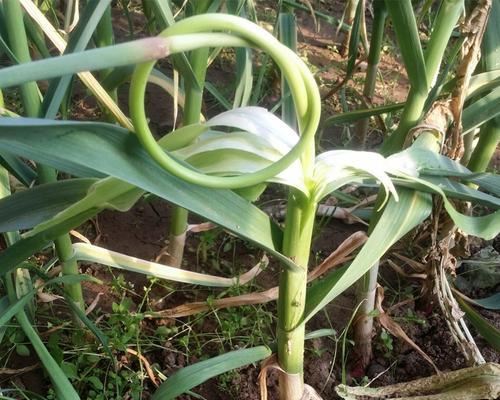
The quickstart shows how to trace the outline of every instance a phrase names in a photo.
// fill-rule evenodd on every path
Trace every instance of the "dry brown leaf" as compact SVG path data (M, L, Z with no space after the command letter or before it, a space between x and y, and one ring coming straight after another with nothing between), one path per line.
M150 364L148 360L141 354L134 350L127 347L126 352L136 356L144 363L144 366L149 377L153 384L157 387L159 386L156 376L155 376Z
M194 224L188 225L187 231L193 232L195 233L204 232L210 230L211 230L217 227L217 225L211 222L204 222L206 223Z
M87 238L83 235L77 231L75 230L70 230L69 234L70 233L73 236L88 244L92 244L88 238Z
M37 295L40 301L44 303L48 303L52 302L56 300L62 299L65 297L57 295L46 293L40 290L37 293Z

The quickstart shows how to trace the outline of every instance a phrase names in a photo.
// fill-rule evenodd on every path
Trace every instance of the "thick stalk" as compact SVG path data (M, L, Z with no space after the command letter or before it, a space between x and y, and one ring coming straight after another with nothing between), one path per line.
M373 4L374 12L374 17L367 66L366 76L363 93L365 97L371 100L374 93L378 70L383 39L386 17L387 19L387 11L384 0L375 0ZM352 140L354 149L364 149L369 123L369 118L358 121L356 133Z
M468 168L472 171L477 172L484 172L488 166L495 152L500 141L500 118L494 118L486 123L480 130L479 139L468 164Z
M434 83L438 75L440 65L453 29L457 22L463 7L463 0L444 0L434 23L433 30L425 54L425 75L414 81L411 81L411 86L403 113L398 127L382 145L381 152L384 155L390 155L402 149L408 133L418 122L422 115L428 94ZM406 42L407 26L397 27L402 22L397 20L396 10L405 0L401 0L401 3L392 1L386 1L386 4L393 21L400 46L411 46L411 43ZM405 59L404 62L407 68L415 60Z
M425 75L418 79L414 76L410 76L412 86L398 128L383 144L381 149L382 155L389 155L402 149L409 130L415 126L421 117L428 94L439 72L439 68L450 36L462 9L463 0L444 0L435 21L431 38L424 56L425 64ZM371 289L376 287L378 272L378 263L359 281L357 303L363 302L355 326L355 336L357 340L355 344L355 351L358 364L357 368L365 369L371 357L372 352L371 343L371 329L369 329L373 324L373 317L369 315L373 310L375 291ZM407 38L408 27L396 18L405 6L407 12L412 15L411 2L404 0L397 2L387 1L386 5L391 15L400 46L404 45ZM380 216L380 212L375 212L370 222L369 233L373 230ZM411 64L419 60L404 59L407 70L415 70ZM412 39L418 39L416 35L416 25L412 25L413 33ZM376 204L382 202L380 193ZM412 45L407 41L406 45Z
M298 198L299 194L292 192L289 197L288 208L284 236L283 253L292 259L302 268L300 272L293 272L284 268L280 272L279 282L278 319L277 335L278 341L278 362L285 373L280 373L279 387L281 400L297 400L301 399L304 387L303 376L304 342L305 324L300 324L303 315L306 295L307 271L316 205L306 200Z
M307 274L310 248L316 208L316 204L304 198L302 193L292 190L289 195L286 215L283 248L283 254L294 260L296 264L303 268L298 272L292 271L284 268L280 271L279 282L278 315L277 337L278 341L278 362L284 372L279 374L279 391L281 400L301 400L304 389L303 372L305 324L300 324L304 311L306 296ZM294 13L290 10L279 15L280 41L296 52L296 25ZM282 76L282 119L290 126L297 130L297 122L294 103L288 86ZM301 162L305 178L312 175L314 155L314 142L311 140L301 157Z
M9 38L9 43L12 51L20 63L27 63L31 61L27 39L26 32L24 28L23 17L21 6L18 0L7 0L3 2L6 22L6 26ZM21 93L25 114L27 117L40 117L41 113L41 101L39 91L35 82L30 82L21 85ZM78 267L75 261L71 259L72 250L69 235L64 235L55 240L56 250L61 261L63 274L71 275L78 272ZM38 163L37 168L39 183L46 183L56 181L56 170ZM65 287L70 294L72 300L83 310L84 304L81 286L78 282L78 284L67 284Z
M370 270L357 284L357 291L356 298L361 304L358 309L357 316L354 325L355 355L357 364L364 370L368 364L372 357L372 342L373 320L370 314L374 308L375 302L375 295L378 273L378 262ZM373 96L378 68L387 12L384 0L375 0L373 4L375 14L374 17L367 72L364 90L364 95L370 98ZM356 136L354 136L353 144L359 148L364 148L369 121L367 118L359 122ZM374 229L375 221L371 221L370 229Z
M209 51L208 47L191 51L189 57L189 61L195 76L200 85L188 79L185 80L185 103L183 113L183 125L186 126L200 121L200 117L203 97L203 84L205 80ZM176 205L173 209L172 214L167 251L165 262L169 265L175 267L181 267L182 262L186 236L186 231L188 223L188 211ZM198 4L199 9L194 12L202 12L209 7L209 1L203 1Z
M355 356L356 367L360 367L363 371L367 367L372 357L372 345L373 323L373 318L370 314L374 309L379 266L378 262L357 282L357 291L356 296L358 302L361 301L353 327L354 340L355 344L354 350Z

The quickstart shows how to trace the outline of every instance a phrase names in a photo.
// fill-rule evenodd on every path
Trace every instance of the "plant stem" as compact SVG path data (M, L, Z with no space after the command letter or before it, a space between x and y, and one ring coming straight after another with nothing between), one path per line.
M27 39L26 32L24 28L23 17L21 6L18 0L8 0L4 2L4 9L6 22L6 26L9 37L9 43L12 51L20 63L27 63L31 61ZM40 117L41 113L41 102L39 90L35 82L29 82L21 85L21 92L24 109L26 116L31 117ZM75 261L71 259L72 251L69 235L63 235L55 240L56 251L62 264L62 268L63 274L71 275L78 272L78 267ZM56 170L38 163L37 168L39 183L47 183L57 181ZM83 310L84 304L81 286L78 282L77 284L68 284L65 286L75 304Z
M294 260L302 268L298 273L284 268L280 271L279 284L277 337L278 341L278 362L285 373L280 373L279 382L280 400L301 400L304 389L303 370L305 324L300 324L304 311L306 296L307 273L311 241L316 209L316 204L308 199L304 199L303 194L291 189L288 199L283 242L283 254ZM296 29L295 16L291 11L279 14L279 29L281 42L296 52ZM290 126L297 130L297 119L295 113L295 106L288 86L282 76L282 119ZM314 161L314 141L311 140L301 158L304 176L309 178L312 174Z
M425 54L425 76L420 76L418 80L411 81L411 86L403 113L398 127L382 145L381 152L384 155L390 155L402 149L408 133L418 122L422 115L428 94L437 77L439 70L449 39L462 10L463 6L463 0L446 0L441 3L441 7L435 20L432 32ZM398 8L407 4L411 10L411 3L406 0L400 1L388 1L386 4L393 21L400 46L409 46L418 45L415 43L409 43L406 36L408 31L406 24L398 29L397 28L403 21L398 21ZM416 62L415 60L407 59L403 59L407 69L412 62Z
M366 75L363 93L368 99L371 99L374 93L383 39L386 17L387 19L387 11L384 0L375 0L373 4L374 12L374 16L371 39L370 43ZM370 118L366 118L358 121L356 133L353 137L353 147L357 149L364 149Z
M195 123L199 123L202 105L203 95L203 88L206 74L209 48L203 48L192 51L189 56L189 60L196 79L200 85L189 79L185 79L185 103L183 113L183 125L186 126ZM173 209L167 251L166 263L171 266L176 267L181 267L185 245L186 231L188 223L188 211L176 205Z
M302 397L303 389L303 365L305 324L300 324L304 310L306 294L307 272L316 206L313 202L298 198L300 195L292 191L289 196L287 217L286 217L283 248L283 254L289 257L303 269L299 272L295 272L282 268L280 272L279 282L278 319L277 335L278 341L278 360L285 373L281 373L279 387L281 400L297 400Z
M481 129L478 142L471 156L468 167L471 171L478 172L484 172L487 168L497 148L497 146L500 141L500 118L494 118L486 123Z
M355 344L354 348L356 367L360 367L364 370L368 365L372 357L372 344L373 322L373 316L369 314L374 310L378 274L379 266L378 262L358 281L356 297L358 302L363 301L359 307L353 328L353 332Z
M416 78L413 74L409 76L412 84L404 110L398 127L382 146L381 151L382 155L389 155L402 149L408 133L418 122L422 114L428 94L439 72L439 68L444 55L449 38L462 10L463 0L446 0L441 3L441 7L434 23L432 34L425 53L425 76ZM359 366L365 369L371 357L371 327L373 323L373 317L369 315L373 308L375 293L372 289L376 287L378 272L378 263L374 270L367 273L360 281L357 302L364 302L359 311L358 321L355 326L356 350ZM392 18L400 46L420 46L416 24L410 0L402 0L397 2L389 1L385 3ZM411 35L408 40L408 29L403 18L399 18L403 12L412 17ZM404 59L407 70L416 71L412 63L418 64L418 60L413 60L408 57ZM369 234L373 229L380 216L380 212L374 212L369 228ZM377 204L380 204L382 192L378 194Z

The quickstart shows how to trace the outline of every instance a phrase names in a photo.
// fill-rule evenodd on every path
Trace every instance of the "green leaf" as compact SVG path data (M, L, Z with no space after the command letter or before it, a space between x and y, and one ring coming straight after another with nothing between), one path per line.
M111 0L90 0L86 5L81 15L75 28L71 31L64 54L67 54L84 51L91 38L94 31L102 16L110 4ZM42 106L45 116L51 119L57 115L57 111L70 84L73 76L72 74L60 77L55 79L51 82L47 91L45 94Z
M447 212L457 226L466 233L488 240L493 239L500 231L500 209L488 215L474 217L462 214L456 211L452 203L447 198L443 190L438 186L424 179L408 176L407 178L416 182L422 184L432 191L439 194L443 201L444 206Z
M36 186L27 190L20 191L13 194L0 200L0 232L5 232L29 229L44 221L48 220L86 195L89 189L98 179L70 179Z
M240 367L263 360L273 354L266 345L247 349L232 351L224 354L183 368L175 373L162 384L152 396L152 400L168 400L173 399L189 390L213 377Z
M307 292L303 323L307 321L337 296L350 287L366 273L389 249L395 243L403 236L429 216L432 209L432 202L429 194L406 189L400 189L398 203L391 197L380 218L375 228L362 249L348 268L336 270L309 288Z
M19 264L36 252L41 250L49 244L53 239L66 233L82 224L95 215L100 210L96 208L92 208L84 212L64 220L55 224L49 228L33 235L22 239L16 242L4 250L0 254L0 274L5 274L19 266Z
M162 30L176 23L169 1L161 0L153 0L152 4L156 11L155 15L158 19L158 22ZM202 83L199 82L185 53L181 53L172 56L175 67L182 75L186 79L195 84L198 89L202 89Z
M496 209L500 208L500 200L499 198L471 188L458 182L443 177L429 176L423 175L422 179L439 187L444 192L447 197L473 202L475 204L482 204ZM406 180L402 178L393 178L393 182L397 185L425 191L429 191L429 187L414 182L410 180Z
M10 302L8 296L3 296L5 297L0 298L0 316L4 314L8 308L10 304ZM0 344L2 343L5 332L7 328L4 326L0 324Z
M466 178L466 179L488 191L497 196L500 196L500 176L496 174L486 173L477 173L479 174L474 174Z
M99 173L116 177L116 186L122 180L154 194L206 218L267 250L291 268L295 268L295 264L286 257L279 253L282 237L281 231L263 212L231 191L209 189L188 183L168 173L152 160L142 148L134 135L123 129L109 124L38 120L34 119L5 119L0 119L0 149L6 149L16 154L73 174L78 175L91 169ZM69 230L75 227L74 223L82 219L74 215L73 223L62 224ZM94 211L86 214L90 217L102 208L103 204L93 205ZM55 237L48 234L45 243ZM41 239L37 246L43 246ZM133 186L125 186L132 190Z
M412 86L415 90L426 90L427 86L427 75L425 62L415 18L413 11L411 0L400 0L396 1L386 1L387 8L390 15L406 70Z
M31 300L36 293L36 291L32 291L18 299L16 302L5 307L6 301L5 302L6 297L3 298L1 303L3 307L2 312L0 316L0 327L2 327L8 323L13 316L24 309L24 308Z
M359 43L360 39L360 29L361 25L362 15L365 12L364 7L364 2L359 0L356 7L355 16L352 26L350 38L348 46L348 58L346 70L346 76L350 77L354 72L356 59L357 59Z
M462 129L462 134L467 134L484 123L497 116L500 115L500 88L498 88L476 101L469 105L463 110L462 121L463 131Z
M73 312L82 322L94 335L101 344L104 350L109 357L113 364L115 364L115 359L110 347L109 346L109 340L107 336L90 320L82 309L74 303L69 295L64 291L63 291L66 301L69 306Z
M461 298L457 298L458 304L459 302L461 308L465 313L469 320L481 335L495 350L500 351L500 331L493 325L486 320L476 311L471 307Z
M0 165L6 169L14 176L24 185L29 187L37 178L36 172L25 163L17 158L6 152L2 152L0 155Z
M493 70L491 71L483 72L472 76L469 85L467 89L467 98L474 98L499 87L500 85L500 70ZM452 80L452 83L456 84L456 81Z
M467 300L468 302L483 308L491 310L500 310L500 293L497 293L493 295L485 298L477 299L472 299L468 298Z
M0 315L0 327L2 327L9 322L12 317L22 311L24 308L31 300L36 294L38 289L34 289L30 291L30 292L16 300L14 303L10 304L9 305L7 297L0 299L0 310L2 311ZM95 281L94 277L83 275L77 275L71 276L63 276L51 279L44 283L44 286L61 283L73 283L85 281Z
M352 122L369 117L393 112L404 108L406 103L396 103L388 105L379 106L367 109L363 109L350 111L346 113L341 113L330 117L326 119L323 123L323 128L333 125L337 125Z

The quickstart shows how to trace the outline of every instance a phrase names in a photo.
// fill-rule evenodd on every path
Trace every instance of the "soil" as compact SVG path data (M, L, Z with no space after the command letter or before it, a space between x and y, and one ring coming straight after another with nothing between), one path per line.
M159 198L140 202L126 213L106 211L100 214L93 223L83 227L80 232L94 243L109 249L147 260L154 260L165 245L171 207ZM335 337L318 338L307 342L305 357L305 382L314 387L324 399L336 399L335 386L341 383L343 370L347 373L348 383L361 383L350 376L350 364L344 365L342 352L343 340L341 336L355 309L354 289L345 292L331 303L308 324L307 331L332 327L337 333ZM467 367L458 347L454 342L439 309L423 312L414 302L410 302L396 309L392 315L411 339L429 355L442 372ZM323 21L318 30L307 12L297 12L299 24L299 53L318 70L316 77L324 94L342 78L345 61L334 48L341 45L342 35L334 42L335 30ZM375 387L406 381L433 374L434 370L420 355L407 344L393 337L393 348L389 351L380 338L381 327L376 324L374 331L374 358L365 373ZM202 239L200 234L189 234L183 268L201 272L226 273L236 265L243 270L255 264L260 256L259 252L239 241L235 241L234 252L221 254L220 250L229 237L222 233L216 237L211 249L219 249L215 254L219 271L213 271L214 264L200 260L199 251ZM237 374L229 375L224 386L219 379L213 379L195 388L196 393L209 400L228 399L259 400L258 376L260 371L257 365L240 369ZM392 50L382 56L380 71L385 84L378 83L373 103L377 105L405 100L408 89L408 81L401 63ZM349 225L337 220L330 220L316 233L312 255L312 264L320 262L354 231L366 229L362 224ZM85 299L88 304L100 296L95 313L101 314L112 312L112 303L121 301L109 282L114 278L108 269L91 264L83 264L82 270L110 284L101 285L89 282L83 282ZM204 290L175 290L172 295L164 285L154 285L150 294L150 305L153 310L161 310L192 301L204 301L210 296L221 292ZM160 90L149 87L147 105L153 130L158 134L173 126L171 99ZM147 353L149 363L156 363L167 376L179 369L200 359L195 355L187 356L167 340L162 347ZM131 289L133 304L131 311L145 311L140 304L150 280L139 274L123 272L123 277ZM37 369L6 378L37 393L43 393L45 380ZM323 132L321 146L325 149L343 146L343 127L330 127ZM258 277L255 286L262 290L277 285L277 266L272 260L270 267ZM100 112L86 95L76 93L81 96L77 114L83 119L96 118ZM222 62L210 70L208 79L214 82L224 82L233 67ZM479 347L487 361L500 362L500 356L472 329ZM209 314L196 328L201 333L212 333L220 328L213 314ZM344 2L336 0L322 3L323 11L341 17ZM324 116L332 115L341 110L338 97L333 95L324 105ZM37 359L16 356L9 361L9 368L21 368L35 364ZM271 371L267 378L269 399L277 399L277 372ZM144 327L153 330L159 325L173 326L183 321L154 319L142 321ZM383 271L387 279L410 288L411 292L418 293L419 287L414 282L397 279L393 274ZM363 72L359 71L353 76L348 91L361 93ZM270 105L279 89L279 83L276 79L269 84L270 90L263 102ZM500 314L481 310L482 315L500 329ZM205 355L214 357L221 350L219 345L209 344L202 348ZM219 112L211 98L206 95L205 111L209 116ZM374 148L382 141L384 132L375 131L368 146ZM127 85L120 90L120 103L126 109ZM143 399L155 388L147 379ZM141 26L141 16L131 13L134 26ZM117 28L123 38L129 27L123 23ZM264 309L275 314L275 303L270 303ZM349 97L349 106L353 109L359 106ZM346 352L353 348L347 339ZM0 375L0 385L6 380L5 375ZM263 7L271 6L274 2L263 2ZM192 216L192 223L203 222ZM184 395L180 399L190 399L195 397ZM269 197L276 198L274 190ZM407 318L410 314L419 320ZM390 305L386 297L385 307ZM269 327L272 336L274 326Z

